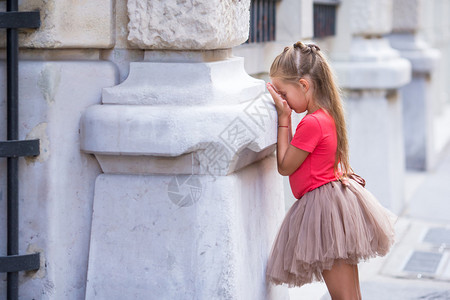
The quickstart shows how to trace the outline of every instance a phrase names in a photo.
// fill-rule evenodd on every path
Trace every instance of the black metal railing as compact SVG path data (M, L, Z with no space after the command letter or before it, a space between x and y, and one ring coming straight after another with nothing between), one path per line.
M39 155L39 140L19 140L19 132L18 77L18 34L17 30L20 28L38 28L40 25L40 15L38 11L32 12L18 12L18 0L7 0L7 12L0 12L0 28L7 28L7 141L0 141L0 157L7 157L7 256L0 257L0 272L7 273L7 300L18 300L18 291L19 271L39 270L40 262L40 257L38 253L23 255L19 255L19 205L18 198L19 194L18 167L18 159L22 156L34 156Z
M276 28L276 3L279 0L252 0L250 10L250 25L249 38L245 43L258 43L271 41L275 40Z
M336 34L336 11L340 1L336 0L314 0L313 11L313 19L314 38L321 38L329 36L332 36Z

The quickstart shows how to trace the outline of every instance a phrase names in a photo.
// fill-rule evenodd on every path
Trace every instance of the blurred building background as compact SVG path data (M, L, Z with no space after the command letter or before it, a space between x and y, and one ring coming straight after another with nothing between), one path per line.
M268 285L264 278L265 265L271 245L286 208L294 201L287 183L276 171L276 112L264 88L271 62L285 47L299 40L316 43L329 58L342 91L346 107L352 166L383 205L400 215L408 204L408 179L411 174L434 172L441 162L450 138L449 60L450 48L450 2L445 0L170 0L107 0L85 1L55 0L20 0L19 11L41 11L39 29L19 29L19 140L39 139L40 156L19 158L19 254L40 253L40 270L19 273L19 299L289 299L288 288ZM7 158L0 158L0 255L8 257L7 210ZM0 127L0 141L7 141L6 51L2 49L0 113L4 123ZM7 294L7 275L0 274L0 298ZM1 29L0 46L6 48L6 30ZM0 1L0 11L6 11L7 1ZM313 299L313 295L306 290L302 297Z
M316 43L328 56L337 76L346 106L351 148L351 162L355 171L367 179L368 186L379 198L382 203L398 214L404 206L403 184L406 170L433 170L438 163L440 155L450 140L449 117L449 87L446 83L449 73L449 22L447 17L450 7L447 1L419 1L401 0L377 2L367 1L256 1L252 2L253 20L249 42L232 49L235 55L245 57L245 66L248 73L269 81L267 73L273 59L285 46L293 44L297 40ZM286 196L290 197L288 185Z

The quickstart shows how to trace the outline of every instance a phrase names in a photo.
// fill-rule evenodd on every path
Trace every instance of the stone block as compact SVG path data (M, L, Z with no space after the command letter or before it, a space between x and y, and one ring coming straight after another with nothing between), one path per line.
M351 24L351 30L354 35L363 36L378 36L386 34L390 32L392 28L392 10L393 4L392 0L351 0L349 21Z
M277 5L276 32L276 38L278 42L287 42L292 43L301 40L313 37L313 0L300 1L292 0L283 0Z
M197 105L204 104L211 105L236 104L253 99L264 92L265 87L263 81L251 77L245 72L242 58L235 57L223 60L203 63L193 62L131 62L129 75L123 83L117 86L104 89L102 103L107 104L150 105L170 105L174 106L183 105Z
M340 86L351 89L394 89L408 83L411 79L411 64L405 59L397 59L389 62L385 61L371 62L355 62L351 63L345 62L337 62L333 63L334 68L335 68L338 80Z
M265 267L271 246L284 211L281 177L276 174L275 156L273 156L232 175L218 177L190 175L153 175L149 176L105 174L99 176L96 183L89 261L86 299L219 299L288 299L287 289L274 289L265 282Z
M412 33L417 32L420 28L422 20L422 15L421 17L423 1L421 0L393 0L393 25L392 32L405 32Z
M122 172L126 173L131 171L143 174L159 173L157 165L161 164L160 159L165 158L166 167L174 165L172 172L179 174L203 174L226 175L272 153L276 142L276 111L269 94L262 94L254 99L236 105L182 106L100 105L87 108L81 123L82 149L86 152L96 154L102 166L108 169L128 166ZM129 156L135 163L106 158L110 155ZM151 156L138 161L136 156ZM186 158L186 154L193 157Z
M411 63L407 60L400 57L400 53L389 45L389 40L385 38L376 38L370 39L357 36L352 38L350 45L351 45L347 59L338 60L333 62L333 67L336 72L339 86L348 89L394 89L402 86L409 82L411 78Z
M197 0L193 1L177 0L158 1L154 0L128 0L128 11L129 20L128 28L129 32L128 39L131 45L144 49L200 50L230 48L245 42L248 37L249 25L249 14L250 0Z
M19 41L21 47L32 48L111 48L114 44L114 23L113 0L77 1L41 0L22 0L19 6L19 11L28 11L39 10L41 17L41 27L38 29L24 29L20 30ZM5 34L3 30L0 36L1 45L5 47ZM1 6L5 4L2 0Z

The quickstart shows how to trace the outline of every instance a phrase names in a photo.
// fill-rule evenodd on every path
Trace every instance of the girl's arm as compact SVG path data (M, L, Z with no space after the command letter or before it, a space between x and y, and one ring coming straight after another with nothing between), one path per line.
M278 171L281 175L286 176L291 175L304 161L309 153L293 146L290 143L292 139L291 118L291 113L292 111L287 102L276 91L272 85L268 82L267 88L273 98L277 110L278 118L277 152L277 159Z

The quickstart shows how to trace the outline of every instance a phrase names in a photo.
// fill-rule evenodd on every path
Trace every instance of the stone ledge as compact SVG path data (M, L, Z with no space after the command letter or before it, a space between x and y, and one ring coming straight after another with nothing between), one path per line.
M274 112L264 117L271 122L265 121L262 125L258 124L259 120L254 120L244 111L255 101L263 101L260 97L251 102L230 106L177 107L161 106L140 106L98 105L92 106L86 110L81 123L82 149L88 153L118 155L143 155L173 157L201 149L203 145L216 141L222 143L234 133L238 134L228 147L234 150L239 151L247 147L254 151L259 151L276 142L276 112L274 106L266 108ZM226 132L227 129L234 130L232 133ZM187 136L186 132L191 132Z
M204 63L164 62L138 62L130 64L130 72L128 78L120 85L103 90L103 104L109 104L170 105L226 104L235 104L254 98L264 92L265 87L263 82L248 75L244 69L243 58L234 57L226 60Z
M411 81L411 65L408 60L401 58L384 61L352 62L332 62L337 75L338 81L340 86L346 89L395 89L401 87Z
M431 48L428 44L415 34L405 33L395 33L388 36L389 41L392 46L397 50L398 50L402 57L407 59L411 62L412 66L412 71L416 73L431 73L437 66L440 56L440 51L436 49Z
M430 73L436 68L439 61L440 54L438 50L432 49L425 49L417 51L401 51L402 57L408 59L411 63L412 67L412 71L416 73Z
M336 71L339 84L342 88L349 89L396 89L410 82L411 78L411 65L409 61L400 57L400 53L390 46L388 39L384 38L373 38L353 37L351 44L351 51L348 60L338 61L333 61L333 66Z
M81 148L84 152L95 154L105 172L120 173L136 172L140 174L165 173L174 168L171 172L182 174L206 174L225 175L254 162L272 153L275 149L277 132L276 111L269 94L262 94L254 99L240 104L217 106L151 106L129 105L95 105L86 110L81 121Z
M239 153L232 155L224 149L218 149L218 153L225 156L212 156L216 153L208 153L208 148L198 152L186 154L174 157L136 156L132 156L122 155L118 156L112 155L103 155L99 154L95 155L101 167L103 173L110 174L154 175L155 174L165 175L169 174L176 175L208 175L213 177L229 175L251 164L259 161L271 155L277 149L275 144L259 152L255 152L248 149L245 149Z

